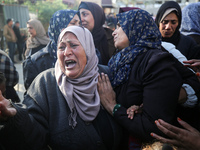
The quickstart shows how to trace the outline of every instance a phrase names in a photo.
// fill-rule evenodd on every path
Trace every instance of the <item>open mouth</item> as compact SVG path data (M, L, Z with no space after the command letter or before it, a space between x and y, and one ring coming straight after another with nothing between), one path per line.
M76 61L72 60L69 60L65 61L65 63L67 68L71 68L75 66L76 65Z

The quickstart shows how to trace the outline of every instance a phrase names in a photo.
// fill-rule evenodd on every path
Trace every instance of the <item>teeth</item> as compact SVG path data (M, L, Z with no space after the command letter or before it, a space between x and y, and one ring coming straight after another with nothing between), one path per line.
M68 61L65 62L67 63L74 63L76 62L72 60L68 60Z
M76 63L76 61L72 60L68 60L66 61L65 62L67 67L68 67Z

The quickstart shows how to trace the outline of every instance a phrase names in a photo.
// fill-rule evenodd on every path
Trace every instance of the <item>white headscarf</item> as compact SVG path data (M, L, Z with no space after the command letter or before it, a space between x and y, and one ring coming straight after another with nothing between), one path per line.
M56 62L55 69L55 74L57 82L58 85L69 106L71 113L69 116L69 124L73 129L77 124L76 120L77 112L80 117L81 118L85 121L93 121L96 117L99 111L100 107L100 100L99 95L97 90L98 76L98 66L97 68L98 60L96 53L93 38L89 30L85 28L76 26L71 26L66 28L61 32L61 33L59 37L58 42L59 43L65 34L66 32L70 32L74 34L77 38L85 51L87 59L87 63L82 73L79 77L75 79L71 79L69 78L62 72L58 61Z

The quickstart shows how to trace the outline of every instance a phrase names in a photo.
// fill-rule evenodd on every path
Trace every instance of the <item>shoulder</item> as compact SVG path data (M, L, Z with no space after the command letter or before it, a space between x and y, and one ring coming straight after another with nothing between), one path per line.
M54 68L49 68L51 69L48 69L42 72L38 75L37 76L34 80L29 88L30 90L28 91L31 91L31 88L34 92L34 90L38 89L40 90L46 88L44 87L49 87L50 85L54 85L56 81L55 76L55 72Z
M47 55L49 55L48 46L47 46L43 48L37 52L30 56L30 57L32 61L36 61L42 58Z
M149 68L155 68L156 66L160 66L161 64L166 66L167 64L170 65L172 63L174 63L174 57L169 53L161 50L153 49L151 50L149 50L146 52L137 56L135 61L134 62L132 67L134 68L135 67L139 67L144 69L145 70Z
M190 43L196 45L196 44L195 40L191 37L181 34L180 42L183 43L188 43L189 44Z

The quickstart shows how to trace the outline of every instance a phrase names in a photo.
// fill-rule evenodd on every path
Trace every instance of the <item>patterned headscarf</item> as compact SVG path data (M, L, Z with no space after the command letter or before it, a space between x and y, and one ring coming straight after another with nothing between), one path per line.
M184 35L189 35L193 34L200 35L200 2L196 2L198 3L192 3L187 6L183 8L182 13L182 18L181 29L181 33L186 34Z
M48 31L49 39L50 37L51 42L49 46L52 51L52 55L54 56L56 62L57 56L57 43L59 35L64 28L66 28L75 15L76 13L77 15L77 11L73 10L65 9L67 10L60 10L54 13L51 19L50 20Z
M137 56L137 55L145 52L149 50L150 49L161 49L161 35L153 19L149 13L143 10L139 9L135 9L127 12L121 13L117 15L117 16L119 23L123 30L126 34L129 40L129 47L127 47L120 51L115 55L111 58L108 64L109 67L111 72L110 80L113 87L119 86L119 85L124 83L128 80L130 72L131 72L131 66L134 60Z

